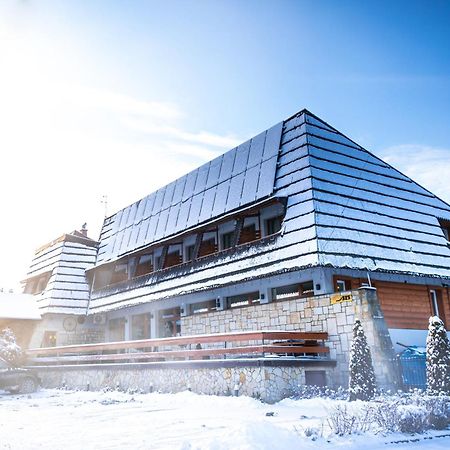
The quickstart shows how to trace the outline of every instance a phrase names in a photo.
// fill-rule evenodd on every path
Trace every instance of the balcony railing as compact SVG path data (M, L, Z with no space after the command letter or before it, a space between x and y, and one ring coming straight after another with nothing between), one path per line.
M274 243L279 234L278 233L264 237L252 242L238 245L230 248L218 251L214 253L199 257L194 260L183 262L180 264L161 269L126 280L99 288L94 288L92 298L100 298L111 294L128 290L143 286L149 283L153 284L166 279L180 277L205 265L220 258L225 258L232 255L237 256L252 247L264 247L269 244Z
M250 331L246 332L200 335L165 338L78 345L29 349L27 355L31 364L36 365L93 364L124 362L143 362L181 360L222 359L226 357L240 358L245 357L283 356L312 357L319 358L329 353L329 348L324 346L329 334L325 332L297 332L275 331Z

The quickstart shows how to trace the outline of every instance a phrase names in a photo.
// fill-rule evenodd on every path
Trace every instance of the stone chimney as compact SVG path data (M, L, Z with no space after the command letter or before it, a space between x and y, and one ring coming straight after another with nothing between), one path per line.
M87 227L87 223L84 223L82 226L80 231L83 236L87 237L87 231L88 233Z

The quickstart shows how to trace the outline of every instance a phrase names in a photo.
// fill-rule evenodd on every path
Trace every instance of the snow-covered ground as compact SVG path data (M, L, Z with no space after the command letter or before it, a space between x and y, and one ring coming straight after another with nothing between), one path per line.
M305 436L305 430L311 427L322 428L327 411L340 402L326 399L286 400L274 405L268 405L247 397L222 397L197 395L189 392L174 394L133 394L118 392L80 392L57 390L43 390L28 396L12 395L0 392L0 449L111 449L174 449L183 450L206 449L216 450L265 449L328 449L339 448L350 450L364 448L364 450L412 449L441 450L450 448L450 430L429 432L422 435L389 434L384 436L370 434L342 437L335 436L312 439ZM358 407L358 402L354 402L352 407Z

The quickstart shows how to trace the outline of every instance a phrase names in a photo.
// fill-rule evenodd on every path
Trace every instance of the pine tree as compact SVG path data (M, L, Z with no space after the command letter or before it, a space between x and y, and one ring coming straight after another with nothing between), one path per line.
M16 338L13 331L9 328L5 328L0 334L0 357L12 364L15 365L20 363L22 359L23 355L21 348L16 342Z
M427 388L429 393L433 395L437 395L441 393L450 394L450 344L443 321L438 316L432 316L429 320L426 353L427 358L426 362L427 382Z
M353 331L353 338L350 351L349 373L349 401L360 400L369 400L373 398L376 387L376 383L370 350L360 320L356 319L354 324Z

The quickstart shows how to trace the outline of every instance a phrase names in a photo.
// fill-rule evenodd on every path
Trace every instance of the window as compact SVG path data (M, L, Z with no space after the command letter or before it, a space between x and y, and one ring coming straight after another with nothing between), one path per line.
M48 282L49 278L48 276L44 276L40 277L37 283L36 292L34 293L39 293L43 292Z
M173 308L160 311L159 316L159 331L160 337L169 337L181 335L180 307L176 308Z
M134 340L146 339L150 338L150 316L149 312L144 314L134 315L133 314L131 323L132 327L131 332L131 339Z
M281 300L294 297L294 298L299 296L299 285L297 284L291 284L293 285L289 285L275 288L272 289L272 299L275 300Z
M190 245L186 247L186 261L193 261L194 259L194 255L195 245Z
M444 310L442 298L442 292L439 290L434 290L434 289L429 291L430 293L431 306L432 310L432 314L439 317L444 320L443 313L444 315Z
M28 280L25 287L25 293L34 294L39 294L44 291L47 285L51 275L51 273L49 272L33 278Z
M25 288L24 293L32 294L34 293L35 285L35 281L34 279L32 280L27 281Z
M313 296L314 294L313 281L309 281L298 284L295 284L278 287L272 289L272 300L280 300L292 298L305 297Z
M270 235L278 233L281 229L283 217L282 216L278 216L273 218L267 219L265 223L266 227L266 231L267 235Z
M112 342L121 341L125 340L125 327L126 319L123 317L119 318L117 318L109 320L108 326L109 332L109 340Z
M224 250L233 247L234 241L234 231L232 231L222 235L221 238L222 250Z
M450 241L450 221L448 220L442 219L438 219L440 226L445 237L447 241Z
M215 300L208 300L210 301L206 301L192 304L191 307L191 313L194 314L206 313L209 312L214 311L217 309Z
M200 246L199 253L199 257L207 256L208 255L217 252L217 248L214 237L211 239L203 240Z
M247 306L260 303L259 292L253 292L249 293L232 296L226 298L228 307L233 308Z
M343 292L351 290L351 280L349 279L336 279L335 282L335 291L338 292Z
M124 281L128 279L128 266L127 262L119 262L114 266L113 273L111 279L111 284L118 283Z
M164 264L164 268L167 268L178 265L182 263L182 256L180 250L178 249L179 250L172 251L166 255L165 261Z
M256 225L254 224L249 224L251 225L244 226L241 231L239 238L239 244L243 244L255 241L256 240L260 239L260 234L259 230L256 229Z
M444 323L444 325L447 329L447 323L445 313L443 300L442 291L438 289L432 289L429 291L430 295L431 309L433 315L439 317Z
M139 257L138 262L136 269L135 275L136 277L144 275L153 272L153 255L151 254L147 254Z
M313 281L309 281L300 284L300 294L302 297L306 297L313 296L314 294L314 288Z
M41 347L56 347L57 335L56 331L45 331L44 334Z

